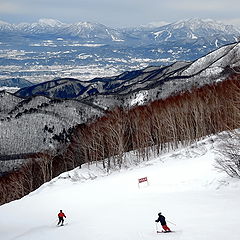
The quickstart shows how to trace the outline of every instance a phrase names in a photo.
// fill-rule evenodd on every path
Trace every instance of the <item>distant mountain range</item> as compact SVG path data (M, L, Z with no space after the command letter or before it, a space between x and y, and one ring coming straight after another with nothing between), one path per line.
M216 45L219 46L230 42L234 42L240 34L240 29L231 25L227 25L211 20L192 19L184 20L158 27L140 27L128 29L113 29L98 23L81 22L70 24L63 23L57 20L51 19L41 19L35 23L29 23L11 24L1 21L0 24L0 32L1 34L0 41L4 43L4 40L13 38L13 36L18 36L22 38L34 38L36 37L44 39L48 37L55 39L59 38L76 39L81 39L81 40L115 44L120 43L130 45L137 43L143 45L149 44L164 43L179 42L179 44L196 44L200 46Z
M15 87L23 88L22 84L17 84L16 79L24 79L35 83L44 82L48 80L63 78L72 78L84 81L99 77L113 76L128 71L140 69L150 66L166 66L177 61L193 61L222 46L233 43L238 41L240 34L239 28L229 25L225 25L212 20L190 19L168 24L158 27L146 26L124 29L113 29L98 23L80 22L72 24L68 24L52 19L41 19L35 23L29 23L11 24L4 22L0 22L0 82L8 80L8 85L12 78Z

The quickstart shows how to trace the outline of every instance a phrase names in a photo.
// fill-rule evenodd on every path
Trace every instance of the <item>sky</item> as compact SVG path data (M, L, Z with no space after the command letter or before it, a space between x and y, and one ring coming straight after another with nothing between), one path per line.
M211 19L221 21L225 23L240 26L240 0L152 0L0 0L0 20L11 23L30 22L35 22L42 18L49 18L56 19L65 23L72 23L86 21L90 22L101 23L110 27L131 27L150 24L148 23L170 23L185 19L194 18Z

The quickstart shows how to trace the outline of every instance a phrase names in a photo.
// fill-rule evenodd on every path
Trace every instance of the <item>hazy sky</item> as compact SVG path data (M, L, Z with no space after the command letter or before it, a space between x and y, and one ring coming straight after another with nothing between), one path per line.
M197 17L198 18L209 18L240 26L240 0L0 0L0 20L12 23L27 22L34 22L41 18L51 18L59 20L63 22L70 23L84 21L96 22L113 27L120 27L144 25L153 22L172 22L184 19Z

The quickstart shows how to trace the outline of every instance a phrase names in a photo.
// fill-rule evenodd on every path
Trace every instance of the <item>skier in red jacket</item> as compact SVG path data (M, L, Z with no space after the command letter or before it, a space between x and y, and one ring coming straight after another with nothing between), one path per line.
M57 225L61 224L61 226L63 226L64 218L65 217L66 218L65 214L61 211L63 210L60 210L60 212L58 214L59 221Z

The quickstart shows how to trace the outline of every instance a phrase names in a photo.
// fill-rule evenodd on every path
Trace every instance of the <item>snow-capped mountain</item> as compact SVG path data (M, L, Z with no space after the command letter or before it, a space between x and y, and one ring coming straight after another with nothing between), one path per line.
M61 37L77 37L81 39L85 39L90 41L98 39L111 40L120 40L120 33L116 30L107 27L101 24L86 22L79 22L72 24L66 24L54 19L41 19L36 23L29 24L27 23L22 23L17 25L16 27L18 30L30 35L33 34L51 34Z
M3 32L4 34L11 33L15 33L16 35L20 35L24 34L26 38L30 38L37 34L39 38L44 38L46 34L51 34L52 39L53 38L63 37L68 38L75 38L84 39L90 41L103 40L108 41L106 40L117 41L124 41L121 39L122 35L120 31L107 27L102 24L86 22L79 22L71 24L66 24L54 19L44 19L44 18L34 23L29 23L11 24L1 21L0 24L0 32Z
M183 20L170 24L167 26L165 27L170 30L177 29L182 29L184 28L190 30L194 32L199 32L200 35L201 29L204 33L208 32L206 30L210 31L219 32L223 32L227 34L231 34L235 33L235 34L239 33L239 28L235 27L231 25L226 25L220 22L209 19L204 19L192 18L194 19Z
M179 41L184 40L185 43L189 43L189 41L198 41L205 44L208 42L220 45L235 41L240 32L239 28L229 25L225 25L219 22L211 20L191 19L177 22L170 24L162 25L158 27L151 25L143 27L139 27L128 29L115 29L104 26L103 24L86 22L79 22L71 24L66 24L54 19L41 19L35 23L31 23L9 24L5 22L0 22L0 32L7 34L7 30L11 33L15 31L18 34L28 34L24 37L31 37L32 34L38 34L41 39L41 34L50 34L51 34L53 38L60 37L76 37L90 41L98 41L103 40L108 41L110 40L114 42L119 41L130 45L135 42L139 42L139 44L152 44L156 42L164 42ZM217 40L220 43L216 43Z
M109 28L101 24L86 22L77 22L79 23L71 24L65 28L64 35L70 36L77 37L91 41L97 40L101 40L120 41L124 41L120 38L124 37L120 34L122 33L114 29Z
M178 45L181 41L182 46L189 44L193 44L198 45L202 47L208 47L214 45L217 47L221 46L224 44L237 41L237 37L240 33L240 29L231 25L226 25L222 23L212 20L208 19L204 20L195 18L197 19L194 19L183 20L156 28L150 29L151 30L145 29L138 29L131 33L131 30L127 33L132 34L137 38L140 38L143 33L146 42L147 39L149 41L170 44L174 42Z
M2 33L6 33L10 32L17 31L17 29L15 25L13 24L8 23L4 21L0 21L0 32Z
M212 20L190 19L191 20L181 21L168 25L162 28L162 32L154 33L155 37L164 39L164 41L168 40L169 41L179 39L185 39L185 41L189 41L193 40L197 42L203 40L207 43L219 45L229 41L236 42L236 36L238 36L240 32L238 28L230 25L225 25L221 23Z
M53 19L39 19L39 21L38 22L29 24L30 23L21 23L17 25L16 26L16 27L20 33L23 32L23 33L31 35L32 34L48 34L46 33L56 34L63 28L67 26L67 24L65 24L57 20Z

